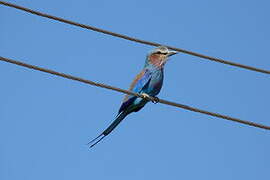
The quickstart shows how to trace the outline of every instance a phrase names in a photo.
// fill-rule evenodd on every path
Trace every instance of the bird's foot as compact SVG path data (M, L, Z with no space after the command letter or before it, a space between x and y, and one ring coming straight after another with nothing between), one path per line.
M141 94L144 99L151 100L153 98L149 97L151 96L145 93L141 93Z
M155 104L159 103L159 101L160 101L158 97L153 97L152 102Z
M140 94L144 97L142 98L144 98L151 101L155 104L159 102L159 98L157 97L152 97L149 95L145 93Z

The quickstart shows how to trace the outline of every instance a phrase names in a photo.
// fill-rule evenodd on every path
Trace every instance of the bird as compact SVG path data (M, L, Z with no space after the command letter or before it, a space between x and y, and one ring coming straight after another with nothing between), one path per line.
M131 84L129 90L142 95L143 98L132 95L125 95L122 104L119 109L118 113L113 122L99 135L88 143L91 149L93 147L112 132L126 116L133 112L137 112L143 108L149 101L150 97L154 97L153 102L157 103L159 99L156 97L159 93L161 89L163 84L164 74L164 66L168 60L170 56L177 54L177 52L170 50L165 46L159 46L154 49L147 54L144 66L140 73L137 75Z

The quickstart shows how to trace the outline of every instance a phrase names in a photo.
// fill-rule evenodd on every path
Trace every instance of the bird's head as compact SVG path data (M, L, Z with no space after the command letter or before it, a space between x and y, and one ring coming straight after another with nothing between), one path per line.
M146 62L145 66L149 65L153 65L153 66L162 68L165 64L170 56L177 54L177 52L175 51L170 51L167 47L163 46L160 46L156 48L150 52L147 56Z

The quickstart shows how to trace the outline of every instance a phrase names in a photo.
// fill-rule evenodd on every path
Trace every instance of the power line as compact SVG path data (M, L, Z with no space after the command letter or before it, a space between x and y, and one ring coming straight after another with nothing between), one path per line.
M2 1L0 1L0 4L14 8L33 14L40 16L58 21L83 28L91 30L105 34L117 37L136 42L153 46L160 46L161 44L144 40L139 39L121 34L109 31L92 26L87 25L79 23L51 15L37 11L24 7L14 4ZM209 56L190 51L183 49L165 45L167 47L170 49L180 52L195 56L213 61L241 68L262 73L269 74L270 74L269 70L260 69L255 67L245 65L233 62L222 59Z
M47 69L33 65L7 58L3 57L0 56L0 60L3 61L21 66L31 69L37 70L43 72L48 73L65 78L77 81L99 87L116 91L130 95L133 95L139 97L144 98L151 101L155 101L157 99L153 97L146 98L148 97L145 97L140 94L130 91L111 86L105 84L99 83L81 78L73 76L68 74L57 72L53 70ZM167 101L168 100L159 99L159 101L157 102L164 104L181 108L191 111L200 113L205 114L216 117L244 124L268 130L270 130L270 126L268 126L261 124L256 123L235 118L217 113L215 113L203 110L193 107L173 102Z

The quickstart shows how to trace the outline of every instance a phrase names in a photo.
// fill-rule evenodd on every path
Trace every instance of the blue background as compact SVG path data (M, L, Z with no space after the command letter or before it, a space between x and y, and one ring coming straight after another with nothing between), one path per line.
M111 135L93 149L89 149L85 144L108 126L116 114L121 103L123 94L95 87L6 63L0 62L1 101L0 108L0 180L93 179L131 180L146 179L212 179L226 180L231 179L260 180L269 179L270 163L269 153L270 149L270 135L268 131L160 104L149 104L142 110L129 116ZM116 1L102 0L97 1L77 0L62 1L48 0L44 1L16 0L11 2L50 14L132 36L198 52L269 70L270 66L269 46L270 42L269 9L270 1L243 1L235 0L217 1L213 0L197 1L132 1L120 0ZM134 76L140 71L144 63L146 53L154 47L132 42L43 18L0 5L0 55L96 81L127 89ZM270 100L269 96L270 84L269 75L249 71L209 61L183 54L172 56L165 69L165 82L159 97L177 102L259 123L270 125L269 112Z

